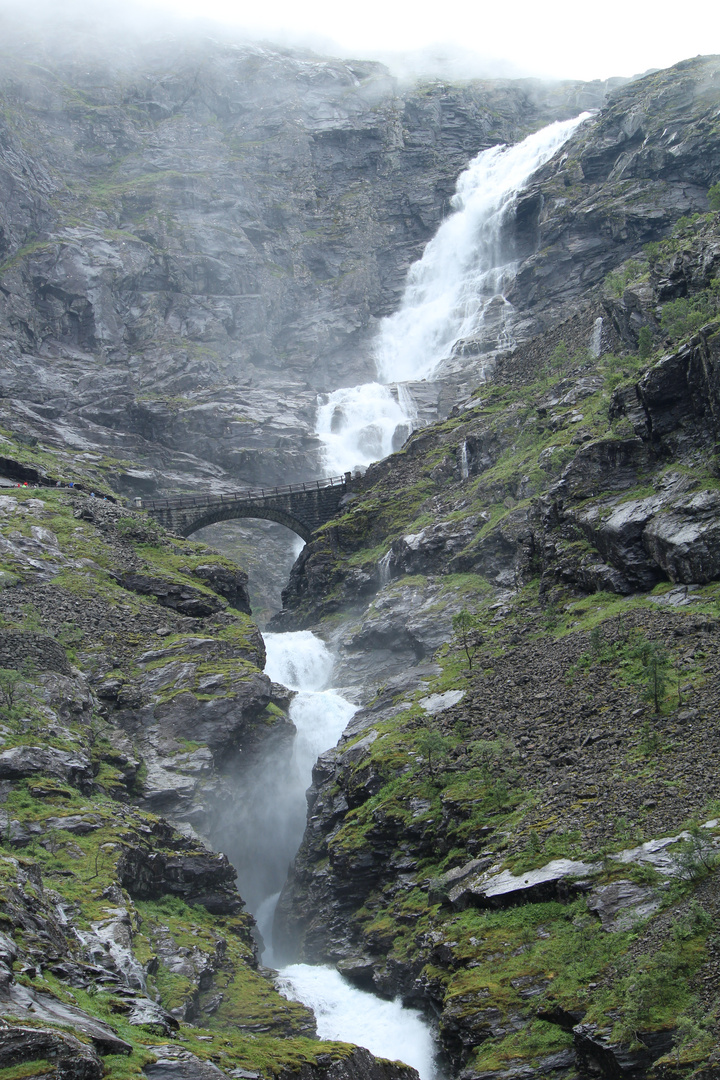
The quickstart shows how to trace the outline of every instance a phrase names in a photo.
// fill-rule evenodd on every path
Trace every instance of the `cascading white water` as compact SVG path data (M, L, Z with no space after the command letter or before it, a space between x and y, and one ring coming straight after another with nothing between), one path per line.
M416 414L411 396L405 387L398 400L387 387L376 382L333 391L319 407L316 422L316 431L324 445L324 468L330 476L358 468L363 469L372 462L387 456L400 447L411 431L411 421Z
M267 655L266 671L273 680L299 691L291 703L289 714L297 733L294 739L273 743L264 755L241 774L236 783L237 796L216 833L216 840L238 870L238 887L250 910L255 913L263 937L269 933L276 900L303 835L307 810L305 793L310 783L312 767L320 753L337 742L356 707L336 693L325 689L332 671L332 658L323 643L308 631L265 635ZM242 806L242 814L238 818L237 806Z
M249 834L253 839L252 851L239 875L240 891L254 912L266 946L263 963L272 964L271 930L275 907L289 863L301 841L306 815L305 791L310 784L313 766L319 754L335 745L357 707L326 687L332 675L332 657L324 644L309 631L264 635L267 654L266 675L298 692L290 707L290 716L297 730L292 753L279 761L277 755L270 756L266 765L254 770L252 791L246 791L241 804L251 816L249 820L234 819L235 831L245 842ZM433 1080L434 1043L429 1029L417 1012L406 1009L398 1002L389 1002L349 985L334 969L292 964L279 972L278 988L289 998L303 1002L316 1012L319 1037L353 1042L384 1058L400 1059L418 1069L422 1080ZM232 856L232 843L225 848Z
M461 448L461 458L460 462L461 474L462 479L469 479L469 462L467 445L467 441L464 439Z
M397 383L397 400L384 384L374 383L336 391L319 407L316 430L324 445L326 474L336 474L362 467L391 453L416 426L417 412L405 382L432 379L441 361L449 356L457 340L477 333L484 325L496 345L510 345L505 325L513 309L503 295L516 274L516 265L504 242L504 231L518 195L535 172L552 157L590 113L584 113L574 119L553 123L514 146L497 146L478 154L459 178L452 204L455 212L444 221L418 261L411 265L400 309L382 322L375 348L376 367L382 383ZM484 378L484 367L477 378Z
M589 114L584 113L572 120L555 122L512 147L498 146L479 153L459 179L452 205L456 212L444 221L418 261L411 266L401 306L395 314L383 320L376 347L376 359L379 376L385 381L431 378L439 362L449 355L456 340L477 332L490 305L503 324L503 292L516 273L516 264L510 260L503 242L503 228L519 193L539 167L549 160Z
M378 569L379 579L382 586L386 585L390 579L390 566L392 555L392 551L390 548L378 561Z
M417 1069L422 1080L432 1080L434 1075L433 1060L435 1046L430 1031L418 1013L403 1007L399 1001L390 1002L352 987L334 969L298 964L282 969L278 987L289 999L301 1001L312 1008L316 1016L318 1035L323 1039L348 1041L363 1046L378 1056L403 1062Z
M603 321L602 317L598 317L594 323L591 338L591 347L590 345L592 356L596 359L600 357L602 350L602 339Z

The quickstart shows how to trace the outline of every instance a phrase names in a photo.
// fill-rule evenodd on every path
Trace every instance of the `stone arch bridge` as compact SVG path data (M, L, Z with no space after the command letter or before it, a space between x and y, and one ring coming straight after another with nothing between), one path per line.
M350 490L351 473L305 483L265 489L246 489L219 495L193 495L154 499L135 499L135 506L144 509L169 531L185 537L209 525L226 520L242 518L259 518L278 522L288 527L307 542L313 532L337 513L343 496Z

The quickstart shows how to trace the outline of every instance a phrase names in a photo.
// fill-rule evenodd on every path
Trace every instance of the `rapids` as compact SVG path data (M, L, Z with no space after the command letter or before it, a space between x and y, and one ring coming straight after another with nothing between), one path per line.
M235 844L229 836L225 849L238 867L238 885L255 917L265 944L263 964L272 966L272 921L277 900L291 861L302 839L306 814L305 792L310 784L313 765L320 754L336 744L357 707L327 687L332 677L333 659L324 643L309 631L264 635L267 655L266 674L297 692L289 710L297 732L291 747L286 746L253 769L242 800L244 819L234 820ZM386 1001L350 985L333 969L296 963L279 970L278 987L289 999L301 1001L315 1011L319 1037L356 1043L383 1057L402 1060L418 1069L422 1080L433 1080L434 1042L429 1028L417 1012L404 1008L400 1002Z

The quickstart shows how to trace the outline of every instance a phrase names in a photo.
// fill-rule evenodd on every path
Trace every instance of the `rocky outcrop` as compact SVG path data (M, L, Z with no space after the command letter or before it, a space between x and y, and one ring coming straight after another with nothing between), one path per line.
M224 855L212 853L206 851L181 853L170 856L142 847L136 847L124 854L117 869L119 883L133 896L139 899L155 899L169 894L178 896L191 904L201 904L211 912L222 913L232 913L240 909L242 902L235 889L236 872Z
M93 1048L72 1035L54 1030L10 1024L4 1021L0 1030L0 1064L4 1069L20 1063L52 1060L55 1066L55 1075L61 1080L101 1080L104 1074L102 1062Z
M520 202L517 215L526 230L532 221L537 241L537 251L522 264L508 298L524 312L532 312L536 327L548 324L566 304L599 283L622 259L639 252L643 244L661 239L680 216L707 210L707 192L720 169L720 146L716 138L706 138L706 130L720 91L720 65L716 56L687 60L664 72L655 72L614 91L592 127L582 129L568 142L561 156L543 168Z
M281 1074L283 1080L289 1080L299 1075L300 1080L360 1080L414 1080L417 1076L416 1070L401 1063L379 1060L362 1047L354 1047L347 1056L334 1060L325 1061L311 1069L309 1066L303 1066L298 1070Z
M81 754L55 749L50 749L40 746L20 746L0 751L0 780L17 780L27 778L37 774L47 774L67 781L75 786L87 789L91 781L92 773L89 759Z

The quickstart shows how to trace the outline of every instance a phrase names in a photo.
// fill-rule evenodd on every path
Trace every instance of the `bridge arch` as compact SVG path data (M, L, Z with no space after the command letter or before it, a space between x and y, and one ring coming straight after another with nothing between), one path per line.
M229 504L216 506L210 509L202 516L192 521L186 526L177 530L182 535L187 537L204 528L222 521L248 518L274 521L287 527L307 543L311 536L313 530L297 518L284 510L272 507L250 507Z
M145 510L170 531L186 537L207 526L226 520L246 518L265 519L284 525L307 543L315 531L337 514L351 485L351 474L269 489L246 489L230 493L181 496L148 500L136 499L134 505Z

